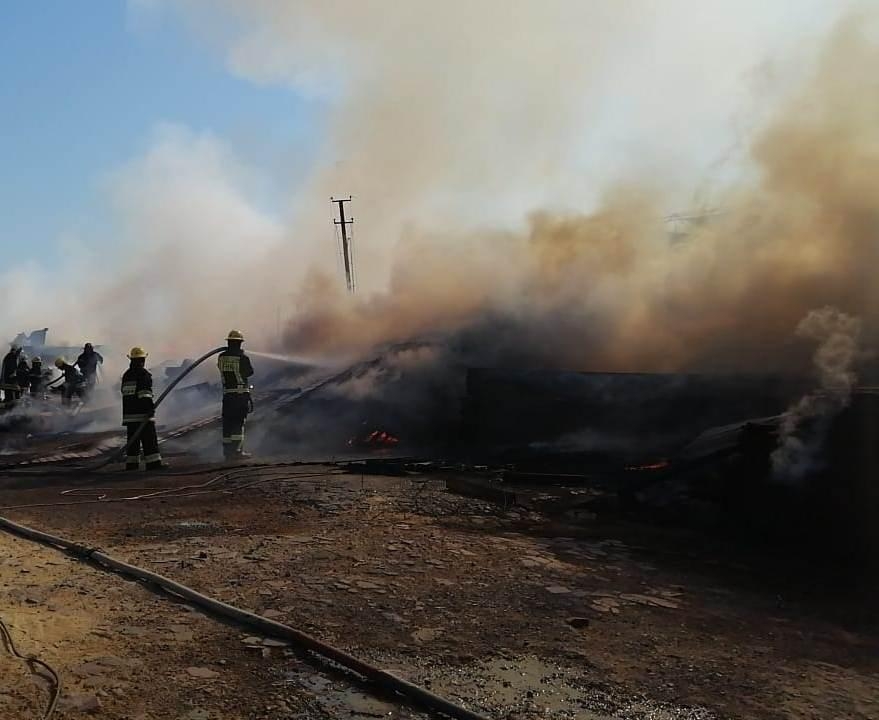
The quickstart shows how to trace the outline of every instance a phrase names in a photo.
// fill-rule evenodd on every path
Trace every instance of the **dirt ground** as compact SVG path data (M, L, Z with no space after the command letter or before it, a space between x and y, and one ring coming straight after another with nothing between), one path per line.
M79 541L173 578L207 594L293 626L493 718L650 718L655 720L733 718L879 718L879 624L873 607L853 588L829 588L819 574L789 574L776 563L732 556L720 544L702 538L582 521L575 527L532 509L509 509L447 492L441 477L380 478L341 474L334 467L245 467L229 475L205 466L182 476L8 477L0 481L0 516ZM177 600L25 540L0 533L0 614L23 652L35 654L59 671L64 684L60 718L227 720L262 718L428 717L332 669L315 665L293 648L208 617ZM39 718L48 700L47 689L20 661L0 654L0 718Z

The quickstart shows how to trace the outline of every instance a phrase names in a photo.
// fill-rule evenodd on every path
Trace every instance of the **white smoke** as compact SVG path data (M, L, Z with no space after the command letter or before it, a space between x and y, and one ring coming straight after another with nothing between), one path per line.
M853 366L858 357L862 321L831 307L811 311L796 328L796 336L819 343L813 357L819 383L817 390L803 397L784 414L780 431L779 446L771 457L775 478L787 482L799 480L809 472L819 469L824 440L831 421L849 404L852 391L857 381Z
M283 241L286 232L280 220L263 210L254 199L259 173L243 164L220 139L209 133L196 133L180 125L163 124L155 128L145 153L109 174L103 182L107 198L108 226L102 235L64 247L57 274L34 264L8 270L0 278L4 302L0 331L10 339L20 331L50 326L48 344L110 344L120 358L133 344L149 348L152 360L189 355L194 350L218 345L232 326L260 332L275 324L273 313L260 304L267 294L264 268L271 266L270 255Z
M850 3L846 0L804 0L770 3L748 0L738 2L573 0L510 3L503 0L409 0L390 4L384 0L150 0L153 6L177 10L198 34L220 49L231 71L254 82L285 85L301 95L320 98L328 112L322 158L299 197L295 236L310 238L310 248L295 244L293 258L333 271L332 245L315 241L327 236L330 195L354 193L360 286L364 292L386 289L394 258L410 227L428 228L450 246L458 233L476 228L519 229L534 209L588 211L603 200L609 185L633 181L660 188L671 209L691 205L693 189L710 173L716 182L741 169L747 152L741 136L810 69L817 40Z
M255 199L253 169L245 167L220 137L175 126L160 128L147 151L109 177L106 203L114 225L105 238L80 238L58 273L39 266L8 269L0 278L3 334L50 325L55 339L149 345L155 359L186 356L215 344L230 327L240 326L260 345L277 333L277 307L290 305L290 293L321 288L301 281L313 266L332 272L335 263L329 195L354 193L361 299L391 287L390 299L375 301L387 329L380 341L400 327L394 316L403 305L416 317L408 326L421 330L425 307L455 304L455 320L481 308L483 295L523 297L518 270L484 282L484 268L515 265L508 235L494 234L474 252L456 237L473 237L472 228L527 229L526 215L535 208L593 210L620 181L662 191L651 196L649 220L660 220L663 210L688 206L707 169L721 182L730 156L746 165L742 130L759 121L812 67L820 34L853 3L830 0L759 2L556 0L511 3L500 0L361 0L128 0L137 16L159 12L185 17L200 45L218 49L231 71L256 83L281 84L325 109L319 162L305 185L288 188L298 210L295 221L265 211ZM425 257L461 258L451 274L412 261L393 278L395 262L412 236L426 238ZM633 202L634 235L643 249L644 208ZM398 286L417 286L421 306L393 294ZM577 269L576 287L602 285L562 258L558 265ZM625 286L605 304L622 305L635 296ZM594 309L602 297L581 300ZM641 292L653 308L663 304Z

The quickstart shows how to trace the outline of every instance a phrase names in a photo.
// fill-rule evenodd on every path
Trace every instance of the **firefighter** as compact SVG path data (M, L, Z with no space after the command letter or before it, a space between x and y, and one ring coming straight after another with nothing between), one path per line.
M254 372L250 360L241 347L245 339L242 333L232 329L227 336L227 348L218 356L218 365L223 387L222 412L223 451L226 459L246 458L251 456L243 451L244 435L244 426L247 416L252 409L249 380Z
M47 370L43 370L42 361L39 356L35 356L32 360L30 369L28 375L30 382L30 390L32 395L36 396L40 394L44 391L46 381L51 373Z
M75 363L83 375L84 379L85 392L87 396L91 393L95 386L97 381L97 373L98 365L103 365L103 358L101 354L95 351L91 343L85 343L83 351L78 357Z
M64 377L64 382L61 388L62 398L62 405L66 406L70 406L74 396L82 399L84 382L82 375L74 365L68 363L64 355L55 359L55 367L63 373Z
M30 367L27 356L20 352L16 372L16 381L19 387L20 396L28 393L30 386Z
M126 471L138 470L142 451L147 471L167 467L163 462L159 450L154 418L154 407L152 377L144 365L148 354L140 347L133 347L128 356L130 363L129 369L123 374L121 386L123 415L122 424L126 427L128 442L126 462ZM140 426L146 422L138 438L134 438Z
M17 370L18 366L18 359L21 353L21 348L13 343L9 352L4 356L0 370L0 384L3 391L4 400L6 407L11 407L14 403L18 396Z
M12 345L10 351L4 357L2 363L2 376L0 380L4 384L14 384L16 381L16 375L19 357L21 353L21 348L16 345Z

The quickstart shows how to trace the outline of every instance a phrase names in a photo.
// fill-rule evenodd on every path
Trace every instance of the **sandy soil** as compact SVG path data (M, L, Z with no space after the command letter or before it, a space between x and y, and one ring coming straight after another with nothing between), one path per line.
M227 601L299 628L495 718L879 718L879 627L871 606L852 592L830 593L818 578L781 572L773 562L750 562L707 540L587 522L574 528L533 510L508 509L444 492L442 478L394 479L340 475L331 468L249 469L196 489L220 474L209 469L188 476L8 479L0 483L1 515L93 545ZM426 717L343 676L307 663L296 652L205 616L182 603L29 542L0 534L0 612L24 652L37 654L61 672L64 682L63 718L226 720L250 718ZM19 661L0 655L0 718L38 718L47 700L46 690ZM167 494L120 503L106 499L147 495L161 489ZM63 506L8 508L43 503L77 503Z

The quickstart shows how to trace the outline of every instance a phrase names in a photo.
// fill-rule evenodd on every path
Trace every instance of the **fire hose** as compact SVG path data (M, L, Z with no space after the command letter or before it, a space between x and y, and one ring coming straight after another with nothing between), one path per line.
M100 469L124 456L127 452L139 439L144 430L150 422L155 422L151 417L141 422L132 436L128 441L125 446L111 453L107 458L92 466L87 467L85 471L94 471ZM154 403L154 409L156 409L179 382L194 369L203 362L209 358L224 351L227 348L224 346L213 349L196 360L186 368L167 386Z
M127 452L131 444L139 438L149 421L144 421L137 429L131 441L124 446L112 452L108 457L94 465L67 465L62 468L40 468L36 472L20 463L14 463L10 465L0 465L0 471L4 474L31 474L48 475L58 472L66 474L92 472L103 468ZM294 400L300 401L312 395L328 385L344 381L351 378L357 370L365 370L376 365L380 362L381 356L364 362L358 363L331 376L324 378L301 390ZM172 389L190 372L205 360L226 348L222 347L210 351L188 366L161 394L153 407L157 407ZM421 347L424 343L416 342L409 342L394 346L395 351Z
M51 547L63 549L80 560L90 562L104 570L132 578L186 599L210 613L262 632L267 635L286 640L318 657L332 662L351 672L424 708L458 720L490 720L485 716L471 711L391 673L359 659L304 632L225 603L156 573L121 561L92 548L28 527L0 517L0 529ZM67 471L95 471L109 464L125 453L140 436L150 420L142 421L127 444L112 453L97 465L68 469ZM210 351L189 365L162 393L153 405L155 409L182 379L205 360L223 351L225 346Z
M61 471L67 474L92 472L101 469L123 457L129 449L140 438L148 423L155 421L151 418L141 422L128 442L123 446L113 451L104 459L93 465L66 466ZM154 404L154 410L158 407L179 382L200 364L209 358L224 351L227 347L223 346L209 351L186 367L162 392ZM4 473L12 472L30 474L27 468L18 468L14 467L0 467ZM44 468L39 470L39 474L43 475L50 474L48 470ZM63 379L63 375L52 382Z
M284 470L275 470L274 474L230 487L217 486L222 482L253 471L254 466L246 466L239 469L226 472L203 483L167 488L125 488L142 494L113 497L107 495L111 488L74 487L63 491L59 495L66 497L79 496L88 492L88 498L70 501L33 503L0 507L0 511L78 506L80 505L137 502L156 500L160 501L219 493L229 494L242 491L271 481L311 478L325 478L332 475L346 475L346 471L342 469L318 472L294 473ZM273 468L262 468L268 470Z
M490 720L485 716L467 709L387 671L370 664L293 627L277 622L203 594L191 588L159 574L130 564L103 553L98 548L90 547L19 524L0 516L0 529L42 544L66 551L79 560L90 562L103 570L129 577L187 600L207 612L261 632L265 635L285 640L305 651L336 664L349 671L428 710L459 720Z
M7 649L13 656L27 664L33 675L37 676L49 681L50 685L50 698L48 706L42 715L40 720L50 720L56 710L60 696L62 685L60 676L57 671L44 661L33 655L25 655L20 652L15 644L13 637L9 629L2 619L0 619L0 638ZM45 675L39 672L38 667L45 671Z

